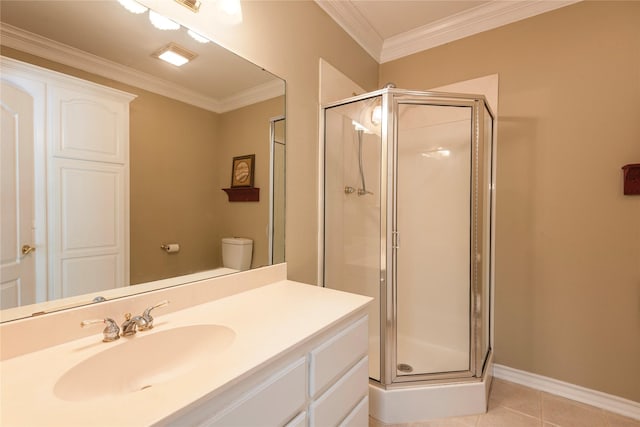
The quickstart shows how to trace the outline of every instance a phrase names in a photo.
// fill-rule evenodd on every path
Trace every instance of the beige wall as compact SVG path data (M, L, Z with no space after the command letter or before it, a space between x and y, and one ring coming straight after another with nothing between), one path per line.
M280 97L222 114L220 118L220 124L218 137L220 141L220 155L217 162L217 191L214 196L219 207L220 225L217 241L224 237L245 237L253 240L252 268L268 264L268 239L270 167L270 119L284 113L284 97ZM231 186L232 157L255 154L254 186L260 188L260 200L256 202L229 202L226 193L220 190Z
M621 165L640 162L640 2L584 2L381 65L379 83L393 81L400 87L423 89L494 73L500 73L498 141L495 345L496 362L640 402L640 196L623 196Z
M217 194L218 190L216 165L220 157L219 118L217 114L155 94L138 91L141 95L130 104L130 191L131 211L130 215L131 283L136 284L220 267L220 243L217 235L222 224L219 213L221 206ZM162 243L180 243L180 252L168 254L159 248Z

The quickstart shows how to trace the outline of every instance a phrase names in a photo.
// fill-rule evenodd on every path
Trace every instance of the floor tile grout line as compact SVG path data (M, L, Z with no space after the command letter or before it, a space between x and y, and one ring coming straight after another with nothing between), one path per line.
M534 419L542 422L543 420L537 417L530 414L525 413L505 406L498 406L508 411L516 414L525 416L528 418Z
M540 416L541 422L543 426L546 421L545 418L545 414L544 403L543 394L540 390L537 394L538 395L538 399Z

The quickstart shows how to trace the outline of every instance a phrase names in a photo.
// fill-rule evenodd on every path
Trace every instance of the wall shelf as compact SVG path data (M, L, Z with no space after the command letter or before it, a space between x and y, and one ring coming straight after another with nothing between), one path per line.
M229 202L246 202L259 201L259 188L253 187L237 187L235 188L224 188L221 189L227 193Z
M623 191L624 195L640 195L640 163L635 164L628 164L622 167L623 171L624 183Z

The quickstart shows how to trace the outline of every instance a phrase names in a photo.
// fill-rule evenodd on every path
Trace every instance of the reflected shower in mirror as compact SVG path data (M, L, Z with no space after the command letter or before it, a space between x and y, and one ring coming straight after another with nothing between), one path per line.
M3 141L1 284L2 321L89 303L97 296L113 298L238 271L223 265L221 241L226 237L241 237L252 240L251 268L284 261L284 141L285 81L208 40L196 40L183 26L175 30L159 30L150 23L147 12L135 14L124 9L117 1L62 1L48 2L3 0L0 4L1 29ZM230 202L222 188L229 188L233 156L255 155L254 184L260 191L258 202ZM7 152L17 153L28 145L33 169L28 178L4 171L24 169L8 162ZM177 46L193 60L179 67L157 59L160 47ZM18 218L10 213L24 211L17 196L4 188L30 188L33 218ZM27 115L33 123L30 142L19 141L8 124ZM14 108L25 93L27 109L16 117ZM31 269L32 279L24 279L19 270L23 267ZM94 124L103 109L111 119ZM5 99L5 95L15 88L17 98ZM161 248L164 244L176 244L169 251ZM19 232L19 223L29 225ZM35 248L23 253L22 246Z
M281 263L285 261L285 155L285 128L286 120L284 116L271 119L271 192L272 196L271 200L272 204L270 211L271 215L270 230L271 243L269 247L271 248L271 255L270 259L272 264Z

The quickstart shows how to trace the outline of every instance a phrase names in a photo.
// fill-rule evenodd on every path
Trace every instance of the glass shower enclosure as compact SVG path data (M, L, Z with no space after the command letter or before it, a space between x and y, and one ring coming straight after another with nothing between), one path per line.
M321 282L326 287L374 297L369 314L369 374L374 385L389 388L453 381L477 381L482 375L491 352L490 321L492 250L492 213L494 117L483 96L402 90L390 87L323 106L322 113L324 131L323 152L323 241Z

